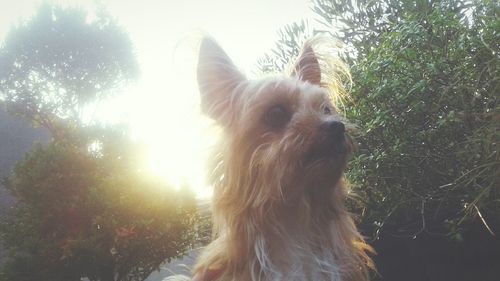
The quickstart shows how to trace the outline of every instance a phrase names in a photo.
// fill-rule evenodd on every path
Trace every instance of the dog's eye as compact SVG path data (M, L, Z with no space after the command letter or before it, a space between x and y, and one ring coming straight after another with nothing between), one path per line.
M272 107L265 113L264 118L265 123L269 126L274 129L277 129L282 127L287 124L290 119L290 114L287 109L282 106L278 105Z
M323 113L327 115L331 115L332 114L332 110L329 106L325 105L323 108Z

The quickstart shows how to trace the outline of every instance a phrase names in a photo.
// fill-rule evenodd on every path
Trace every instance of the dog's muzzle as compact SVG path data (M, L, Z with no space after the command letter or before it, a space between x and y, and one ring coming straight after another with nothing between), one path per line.
M328 139L334 142L340 142L344 140L345 138L345 126L342 122L338 121L330 120L332 121L327 121L323 122L320 126L320 130L321 130L326 134Z
M346 139L346 133L345 126L341 121L325 121L320 124L318 128L318 140L311 150L307 158L311 162L324 159L325 160L329 160L344 159L344 156L350 152L349 146Z

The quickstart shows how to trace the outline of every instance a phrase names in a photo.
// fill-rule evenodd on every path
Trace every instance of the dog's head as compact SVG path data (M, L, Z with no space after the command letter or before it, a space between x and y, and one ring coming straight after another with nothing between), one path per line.
M309 193L318 193L325 197L332 194L340 180L353 145L347 133L350 127L341 116L332 100L332 96L336 94L323 84L320 61L310 45L306 44L293 69L288 77L268 78L257 80L249 80L239 71L219 45L210 38L205 38L201 44L198 68L198 80L201 96L201 105L203 112L223 127L225 135L222 148L216 159L217 165L213 180L216 187L216 196L223 196L230 200L245 198L240 207L253 207L270 202L285 202Z

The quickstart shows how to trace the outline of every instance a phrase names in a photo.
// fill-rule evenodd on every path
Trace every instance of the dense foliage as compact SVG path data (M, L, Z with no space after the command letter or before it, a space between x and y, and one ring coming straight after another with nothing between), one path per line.
M353 67L357 79L352 91L355 102L349 112L351 118L363 126L363 143L360 152L352 164L352 176L365 200L367 220L377 222L379 228L387 225L399 234L416 235L424 231L442 233L451 232L457 234L464 221L482 214L486 224L489 219L496 223L500 210L500 155L497 142L500 138L498 125L500 114L499 100L500 84L498 80L500 73L498 38L495 34L500 29L500 21L487 13L491 12L479 6L473 13L470 23L463 15L444 6L437 5L423 17L418 15L405 19L393 27L390 32L381 36L380 45Z
M37 140L46 143L50 138L49 134L42 129L36 129L31 127L29 123L23 121L18 118L12 116L6 112L4 106L0 103L0 167L0 179L8 175L11 171L14 165L31 147L34 140ZM11 200L6 191L0 187L0 217L10 205Z
M371 229L370 235L377 237L381 231L395 236L414 237L422 233L449 235L460 240L462 231L469 221L477 220L482 223L485 231L495 231L491 225L499 225L500 209L500 155L498 151L500 111L498 98L500 91L499 81L500 73L498 4L494 1L370 1L316 0L313 7L325 27L314 31L340 38L347 43L347 50L342 56L350 64L354 83L350 92L353 99L346 102L346 115L360 128L359 149L350 163L349 177L360 204L352 205L359 208L364 229ZM282 69L287 56L294 54L301 44L296 40L307 37L308 29L296 26L285 30L275 50L260 63L263 69Z

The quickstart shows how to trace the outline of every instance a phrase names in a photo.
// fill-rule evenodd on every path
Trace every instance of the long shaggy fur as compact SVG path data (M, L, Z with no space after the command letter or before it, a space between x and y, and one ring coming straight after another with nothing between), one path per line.
M326 122L334 120L342 122L349 126L336 110L334 104L338 97L345 93L341 81L349 80L347 69L343 64L317 52L318 40L307 42L289 77L275 77L258 80L247 80L236 68L220 47L211 38L205 38L201 45L198 75L203 111L219 123L223 129L223 135L213 157L210 181L214 188L212 208L214 231L214 239L203 251L194 270L195 275L217 270L217 280L224 281L302 281L306 280L323 281L368 281L368 269L373 265L367 254L371 248L364 242L344 204L347 193L346 185L342 176L348 156L352 149L352 142L347 134L343 135L338 151L326 147L331 141L319 127ZM290 119L285 127L278 130L269 129L262 120L270 107L278 104L290 110ZM323 157L323 152L333 156Z

